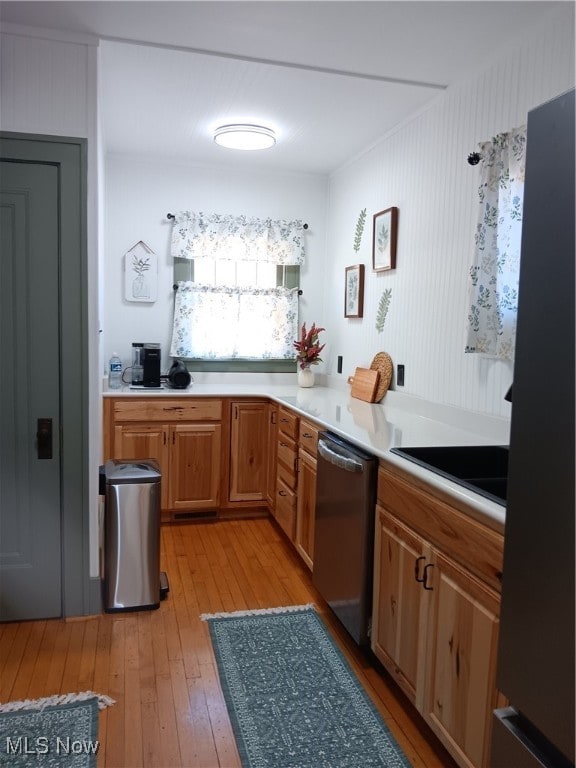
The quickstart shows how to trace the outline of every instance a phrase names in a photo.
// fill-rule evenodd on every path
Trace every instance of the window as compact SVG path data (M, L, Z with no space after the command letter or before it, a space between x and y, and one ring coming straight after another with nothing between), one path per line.
M222 364L240 360L252 371L257 361L265 361L264 370L276 369L293 370L295 355L293 345L298 326L298 288L299 268L304 256L302 223L253 219L242 217L197 214L186 212L176 215L172 235L172 254L175 260L176 295L171 355L184 359Z

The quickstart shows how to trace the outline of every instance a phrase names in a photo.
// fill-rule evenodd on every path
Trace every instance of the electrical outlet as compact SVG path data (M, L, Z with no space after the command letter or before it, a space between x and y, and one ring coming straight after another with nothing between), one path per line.
M397 367L396 382L397 386L404 386L405 372L405 368L404 364L398 364Z
M337 371L340 375L342 373L342 369L343 359L341 355L340 354L337 358Z

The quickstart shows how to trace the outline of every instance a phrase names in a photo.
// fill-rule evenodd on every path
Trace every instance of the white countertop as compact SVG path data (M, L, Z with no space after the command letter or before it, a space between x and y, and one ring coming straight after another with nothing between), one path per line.
M104 392L105 397L139 396L144 397L267 397L294 410L378 457L382 458L470 507L470 514L499 532L504 532L505 507L498 504L408 460L389 451L394 447L481 445L509 445L509 421L430 403L392 391L388 392L380 404L372 404L350 397L349 389L320 386L304 389L294 383L193 383L187 390L158 389L133 390L128 387Z

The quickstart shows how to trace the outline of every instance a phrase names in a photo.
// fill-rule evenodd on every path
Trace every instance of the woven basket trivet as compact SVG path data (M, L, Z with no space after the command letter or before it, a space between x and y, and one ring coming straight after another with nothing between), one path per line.
M380 373L378 386L375 396L375 402L380 402L389 388L392 379L393 371L393 365L391 357L386 352L379 352L374 357L370 366L370 370L376 370Z

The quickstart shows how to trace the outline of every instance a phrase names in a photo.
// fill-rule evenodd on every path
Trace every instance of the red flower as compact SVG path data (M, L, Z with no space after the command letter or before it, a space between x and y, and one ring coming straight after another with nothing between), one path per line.
M298 352L297 359L300 368L305 369L312 365L322 362L320 355L326 344L319 345L319 333L326 330L323 328L319 328L313 323L308 332L306 329L306 323L302 324L300 339L294 342L294 346Z

